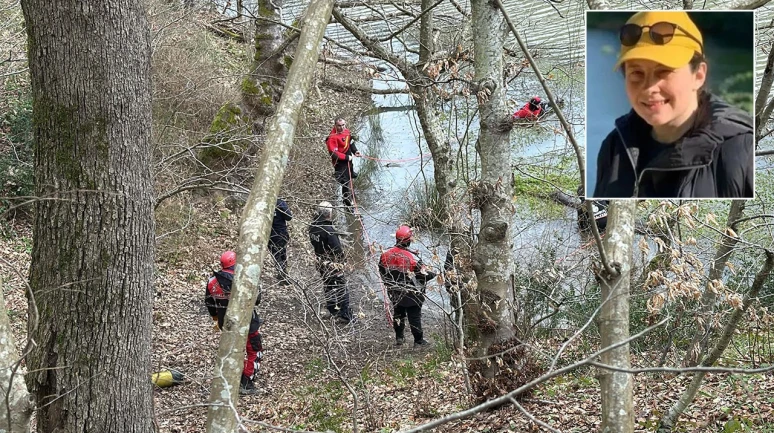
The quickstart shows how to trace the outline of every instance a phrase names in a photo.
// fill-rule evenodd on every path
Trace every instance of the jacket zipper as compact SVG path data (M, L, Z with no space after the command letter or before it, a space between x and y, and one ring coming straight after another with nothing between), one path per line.
M706 167L712 164L713 160L712 158L705 164L674 168L645 168L639 175L635 184L632 197L634 198L638 197L638 193L641 182L646 171L656 171L667 172L689 170ZM616 125L616 129L632 166L634 172L636 173L636 164L629 150L628 146L626 146L623 136Z

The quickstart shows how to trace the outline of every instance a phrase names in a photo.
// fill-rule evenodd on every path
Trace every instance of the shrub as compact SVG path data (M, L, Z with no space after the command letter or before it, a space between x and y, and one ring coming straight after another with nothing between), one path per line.
M468 366L474 393L481 403L500 396L512 391L541 376L545 372L544 368L528 349L526 345L519 346L522 342L514 338L489 347L487 354L493 357L486 361L473 361ZM498 373L492 378L485 377L485 372L489 367L489 363L495 363L498 367ZM516 397L517 400L529 397L532 392L532 388Z

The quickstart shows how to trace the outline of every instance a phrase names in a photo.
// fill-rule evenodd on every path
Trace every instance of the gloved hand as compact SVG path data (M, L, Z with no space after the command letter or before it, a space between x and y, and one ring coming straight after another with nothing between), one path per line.
M212 317L214 323L213 324L213 330L215 331L219 331L221 330L218 322L218 318L216 317Z

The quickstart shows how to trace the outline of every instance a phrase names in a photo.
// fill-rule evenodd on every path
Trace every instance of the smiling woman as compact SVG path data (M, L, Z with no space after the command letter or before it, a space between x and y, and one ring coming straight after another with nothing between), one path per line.
M603 141L597 157L597 174L592 198L753 198L754 155L753 123L749 114L726 103L705 89L709 70L702 33L688 14L682 11L646 11L633 14L619 30L620 51L615 66L624 76L625 90L631 109L629 113L616 119L614 128Z

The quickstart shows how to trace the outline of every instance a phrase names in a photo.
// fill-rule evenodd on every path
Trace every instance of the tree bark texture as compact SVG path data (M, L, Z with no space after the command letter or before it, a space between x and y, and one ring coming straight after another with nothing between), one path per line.
M774 268L774 252L765 250L766 260L754 280L752 286L742 302L742 308L734 310L726 324L720 337L712 350L701 362L702 367L711 367L720 358L728 346L737 328L739 322L744 316L751 303L756 301L761 289L770 277ZM696 372L691 382L683 393L661 420L657 432L662 433L671 432L678 418L693 400L700 387L706 372Z
M706 286L701 299L701 308L695 317L696 323L695 332L690 345L683 361L684 366L695 366L706 353L712 331L711 316L715 308L716 294ZM708 284L714 280L720 280L727 264L740 238L729 236L725 231L720 236L719 245L708 274ZM743 215L746 202L742 200L734 200L731 204L726 224L728 228L732 228Z
M473 268L477 277L480 304L468 316L479 336L479 350L483 355L494 344L514 337L512 310L512 293L511 289L513 268L511 247L513 207L512 200L513 193L510 139L511 124L503 77L503 46L505 39L505 20L497 7L487 0L475 0L471 2L473 25L477 30L473 37L475 56L475 78L480 114L480 129L477 147L481 160L481 181L474 194L481 213L481 226L473 258ZM484 374L490 378L496 374L497 364L492 362Z
M258 0L256 6L257 13L255 23L254 48L254 55L249 74L244 77L241 87L243 99L249 111L255 116L268 116L273 114L275 106L279 102L291 60L290 56L276 52L282 44L283 28L280 24L281 20L280 11L282 7L282 0Z
M42 432L148 433L152 431L152 393L149 378L154 272L153 177L151 173L151 127L150 34L145 12L139 0L105 0L93 3L74 0L22 0L22 6L26 23L32 91L36 194L40 199L36 204L30 284L40 313L40 325L29 333L38 346L29 356L27 383L37 402L37 429Z
M770 50L768 54L766 63L760 85L755 102L755 107L756 143L759 143L763 136L766 125L770 119L771 113L774 108L774 100L770 101L771 90L774 83L774 50Z
M614 345L629 338L629 307L630 279L632 260L636 200L615 200L610 203L607 228L607 235L604 240L604 247L612 266L619 272L616 276L603 275L600 282L602 306L598 320L602 348ZM602 433L632 433L634 426L633 399L633 379L631 374L600 369L599 374L601 393L601 402ZM627 344L601 354L601 363L621 368L630 368L629 344Z
M422 0L421 7L422 11L426 11L423 15L420 22L420 36L419 59L419 64L424 66L433 55L434 48L434 44L432 31L433 27L433 11L431 7L435 2L435 0Z
M20 362L5 305L3 290L0 288L0 432L17 433L25 433L30 431L30 418L32 414L33 406L31 398L24 381L24 376L18 364ZM5 287L1 278L0 287Z
M334 0L312 0L307 8L302 24L302 30L296 52L296 59L291 66L286 85L276 113L268 125L266 141L272 143L272 150L263 152L251 191L242 218L239 237L233 287L219 346L210 396L207 424L207 433L234 433L239 431L240 419L237 409L239 383L243 365L244 349L254 304L258 293L262 265L269 237L276 200L284 175L298 120L313 79L319 54L319 47L331 15Z

